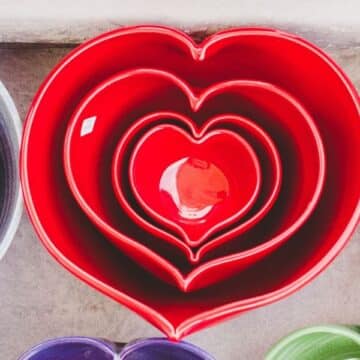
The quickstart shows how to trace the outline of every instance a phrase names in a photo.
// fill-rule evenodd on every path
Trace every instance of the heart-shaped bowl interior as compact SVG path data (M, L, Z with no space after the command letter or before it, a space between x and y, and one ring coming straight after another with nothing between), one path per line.
M186 128L193 132L197 132L191 119L179 113L169 112L155 112L136 120L123 135L118 142L113 156L112 167L112 179L114 191L120 205L134 222L154 235L167 241L184 250L192 264L198 262L204 253L199 250L190 249L175 235L152 222L137 204L132 194L128 177L129 159L133 148L140 136L156 126L169 123ZM224 114L210 119L202 128L200 135L205 134L209 128L229 129L245 138L255 151L260 162L261 173L266 175L262 181L259 198L254 208L244 221L235 223L237 236L261 220L272 207L280 190L282 175L280 157L272 140L265 132L250 120L238 115ZM223 243L223 233L219 233L215 238L210 240L213 244L213 248Z
M310 115L293 97L276 86L258 81L240 80L219 83L205 89L197 94L179 78L167 72L148 69L140 69L119 74L103 82L86 96L72 116L66 133L64 149L64 163L66 176L72 193L83 210L100 229L129 255L136 259L141 259L140 263L155 274L172 283L187 291L206 286L229 276L267 255L292 235L309 217L319 198L324 180L325 166L323 146L318 132ZM282 163L288 165L283 169L282 190L276 203L266 218L239 240L233 236L237 229L231 229L222 235L222 241L231 238L226 247L214 247L214 242L205 244L201 250L204 254L202 265L192 269L186 259L177 255L176 248L172 247L172 252L165 247L166 243L148 235L143 237L133 235L133 223L125 220L127 215L117 204L111 186L111 159L116 147L116 141L137 118L138 111L144 114L163 107L164 96L166 105L189 114L197 125L201 126L213 115L226 109L236 113L251 113L251 117L267 131L277 144ZM88 132L88 120L97 119ZM142 245L144 246L141 258L139 252ZM222 272L217 271L217 266L222 266ZM156 246L156 253L151 251ZM226 270L222 264L227 263ZM212 254L208 251L213 248Z
M191 247L197 247L207 240L210 235L226 226L239 220L253 207L258 197L261 186L261 175L260 164L255 152L246 140L234 132L224 129L218 129L210 131L203 135L195 130L192 134L172 124L163 124L150 129L139 139L130 156L128 171L130 187L137 201L150 216L166 227L171 228Z
M9 94L3 84L0 81L0 259L3 257L11 242L14 236L20 220L22 209L21 195L18 168L19 147L21 130L21 124L17 110Z
M199 45L181 32L162 27L146 26L116 30L89 41L73 51L55 68L42 85L32 104L25 123L21 152L21 177L26 205L37 233L49 251L63 266L90 285L141 315L172 338L177 339L230 317L288 296L309 282L331 262L346 244L358 224L360 209L360 168L354 165L360 163L360 110L358 94L345 74L325 53L306 41L285 32L259 29L236 29L216 34ZM82 97L101 81L118 72L126 70L135 66L160 68L173 72L193 85L198 87L236 78L270 82L284 89L300 101L312 115L320 132L326 153L327 170L321 198L312 215L294 235L276 251L251 267L237 274L232 278L205 289L190 293L185 293L167 284L148 273L109 243L78 206L68 186L61 163L64 139L69 119ZM225 262L217 272L227 271Z

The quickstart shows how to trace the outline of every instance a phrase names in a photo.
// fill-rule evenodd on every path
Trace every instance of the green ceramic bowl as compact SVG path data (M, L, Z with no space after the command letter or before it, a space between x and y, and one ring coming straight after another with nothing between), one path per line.
M354 360L360 360L360 326L350 326L330 325L328 326L319 326L307 328L297 331L284 338L271 349L265 357L265 360Z

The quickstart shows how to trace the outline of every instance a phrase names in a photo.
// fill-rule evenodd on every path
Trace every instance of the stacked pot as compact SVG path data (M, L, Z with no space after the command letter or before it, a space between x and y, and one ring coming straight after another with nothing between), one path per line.
M21 154L21 172L26 204L37 232L47 248L66 268L94 287L140 314L172 338L178 338L223 319L282 298L303 286L328 265L344 246L355 228L359 217L360 171L356 165L360 160L359 98L349 80L335 63L315 46L293 35L269 29L255 28L233 29L215 34L199 44L177 30L162 27L142 26L116 30L93 39L75 49L48 76L34 100L26 121Z

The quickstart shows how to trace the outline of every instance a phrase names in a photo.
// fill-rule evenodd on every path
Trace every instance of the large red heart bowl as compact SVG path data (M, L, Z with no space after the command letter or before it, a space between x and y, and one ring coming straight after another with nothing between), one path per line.
M170 73L152 69L140 69L119 74L105 81L87 95L76 110L69 123L64 145L64 159L65 171L71 191L83 210L105 235L135 260L158 276L185 291L195 290L217 282L258 261L286 241L306 220L313 210L319 198L324 180L325 163L323 146L318 132L310 115L290 94L271 84L249 80L237 80L221 82L196 93L184 82ZM251 228L250 220L244 226L231 228L214 241L209 242L198 248L197 257L203 261L195 267L181 260L176 253L176 249L147 234L139 236L139 229L128 226L131 222L116 202L110 184L110 162L118 136L123 137L124 130L133 123L137 124L137 112L141 111L146 114L154 108L161 108L165 106L191 113L194 132L198 132L196 126L209 123L208 115L228 108L237 113L249 113L277 141L282 161L285 165L282 181L282 190L277 202L266 220L243 235L241 233ZM87 121L96 118L91 131ZM231 239L232 242L220 247L220 244ZM237 175L239 170L235 166L232 171ZM251 114L254 107L258 113ZM206 132L206 125L200 132ZM182 246L181 250L188 249Z
M360 109L358 96L353 86L341 69L323 52L305 40L282 32L256 28L234 29L213 35L201 44L196 44L187 36L178 31L161 27L145 26L117 30L100 36L82 45L69 54L53 71L44 82L34 100L26 119L21 150L21 178L26 205L37 233L49 251L58 261L82 280L136 312L156 326L170 337L176 339L230 317L288 296L309 282L331 262L348 241L359 220L360 170L356 165L360 160ZM62 164L63 143L68 122L80 99L96 85L113 74L134 67L150 67L170 71L197 88L232 79L249 79L271 83L282 88L296 98L310 112L321 135L326 157L327 172L320 200L314 211L300 229L276 251L253 266L214 286L190 293L185 293L151 275L116 249L96 228L79 207L67 185ZM227 271L225 262L220 271Z

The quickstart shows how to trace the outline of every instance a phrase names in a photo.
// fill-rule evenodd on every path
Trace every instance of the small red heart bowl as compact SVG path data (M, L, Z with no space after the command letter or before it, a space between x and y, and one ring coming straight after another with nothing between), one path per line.
M184 127L193 132L197 131L191 119L179 113L171 112L157 112L146 115L136 121L120 139L116 147L112 163L112 180L115 194L119 203L133 221L157 237L162 238L185 251L192 264L198 262L205 253L202 249L211 249L208 245L195 249L190 249L175 235L152 222L136 204L136 201L132 195L127 174L129 166L129 160L133 147L141 134L145 134L150 129L157 125L166 124L175 124L179 127ZM245 138L255 151L260 162L261 172L267 176L262 183L260 198L245 220L237 222L231 231L233 236L237 236L260 221L272 207L280 190L282 174L280 157L272 140L265 132L250 120L238 115L225 114L211 118L202 126L201 135L206 134L208 129L229 129ZM225 231L217 234L208 241L212 243L212 250L223 243L222 238Z
M259 161L255 152L246 140L234 132L224 129L213 130L203 135L194 129L191 134L175 125L169 124L163 124L150 129L137 142L130 157L129 170L130 187L137 201L149 215L165 227L172 228L191 247L197 247L209 238L213 233L242 218L253 206L258 197L261 183L261 174Z
M187 291L202 288L228 277L260 260L287 240L309 217L320 196L324 178L325 166L323 145L312 118L292 96L276 86L258 81L236 80L218 83L196 93L179 78L167 72L150 69L140 69L119 74L103 82L85 97L71 118L65 138L64 149L64 169L71 191L83 210L107 237L134 259L141 259L140 264L161 278ZM277 144L282 162L287 167L283 169L282 190L275 205L265 220L252 229L248 226L247 232L239 238L233 236L239 231L235 227L222 234L222 242L230 238L232 242L220 247L219 242L206 243L201 249L203 261L195 267L190 267L188 261L177 255L177 249L149 236L143 237L134 232L125 219L126 214L117 204L111 187L110 164L118 139L130 125L138 119L134 112L150 113L152 109L162 108L165 100L166 106L190 114L195 125L200 126L207 121L209 116L229 109L241 114L257 109L252 118L270 134ZM94 118L94 113L97 120L90 132L87 121Z
M139 314L172 338L177 339L228 318L286 297L309 282L329 265L349 240L359 221L360 209L360 169L356 164L360 163L360 109L359 96L344 72L320 49L297 36L274 30L255 28L233 29L218 33L198 44L180 31L156 26L139 26L112 31L89 41L72 51L48 76L34 99L25 122L20 159L21 180L27 209L38 235L51 254L66 268L88 284ZM217 83L234 79L244 79L269 83L283 89L299 102L310 113L321 136L326 160L326 174L320 198L311 215L293 235L276 250L252 266L240 272L236 272L232 278L201 290L187 293L167 284L144 269L109 242L84 213L69 189L62 164L64 139L70 118L83 97L96 86L111 76L135 67L151 67L172 72L195 88L205 88ZM125 219L140 237L152 237L133 223ZM245 116L257 118L257 108L248 107ZM216 273L226 273L228 262L222 262ZM231 113L241 105L234 100ZM138 253L138 263L144 260L142 254ZM133 115L140 119L141 111ZM279 145L278 152L284 156Z

